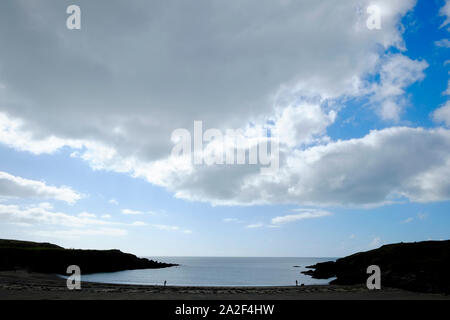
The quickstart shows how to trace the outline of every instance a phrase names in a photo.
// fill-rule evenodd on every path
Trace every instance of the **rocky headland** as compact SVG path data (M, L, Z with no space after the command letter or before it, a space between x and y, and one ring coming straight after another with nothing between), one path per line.
M383 286L402 289L419 292L450 294L450 240L446 241L429 241L409 243L401 243L385 245L377 249L365 252L358 253L332 261L320 263L307 268L314 269L302 272L317 279L327 279L335 277L330 284L341 285L348 285L365 284L369 275L367 271L368 266L373 265L379 266L381 271L381 285Z
M169 264L138 257L132 254L124 253L119 250L92 250L66 249L56 245L48 243L39 243L26 241L10 240L0 240L0 271L4 271L22 269L32 272L46 273L65 274L68 266L73 265L79 266L83 274L103 272L111 272L138 269L150 269L163 268L175 266L175 264Z

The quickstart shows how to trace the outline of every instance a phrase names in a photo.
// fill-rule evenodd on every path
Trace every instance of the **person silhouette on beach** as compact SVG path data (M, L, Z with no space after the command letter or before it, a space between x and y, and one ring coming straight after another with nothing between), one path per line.
M166 285L167 281L165 279L164 283L164 287L166 287Z
M296 286L298 286L298 280L296 280Z

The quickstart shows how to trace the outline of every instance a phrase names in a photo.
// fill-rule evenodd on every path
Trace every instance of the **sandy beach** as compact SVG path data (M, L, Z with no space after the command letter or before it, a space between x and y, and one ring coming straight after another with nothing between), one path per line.
M225 300L251 300L255 299L282 300L309 300L313 299L336 300L347 300L351 299L364 300L377 300L386 299L390 300L407 299L441 299L450 300L450 295L429 294L410 292L398 289L387 288L377 291L370 291L362 286L340 286L324 285L320 286L286 287L195 287L122 285L82 282L82 289L78 291L69 291L64 280L55 275L47 274L32 273L20 271L12 271L0 272L0 300L7 300L24 299L29 300L89 300L93 299L106 300Z

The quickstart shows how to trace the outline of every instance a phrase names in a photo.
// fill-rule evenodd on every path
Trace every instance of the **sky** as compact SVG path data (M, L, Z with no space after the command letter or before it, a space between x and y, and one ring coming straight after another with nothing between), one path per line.
M93 1L9 0L0 2L0 238L49 242L70 248L119 249L143 256L278 256L337 257L376 248L386 243L450 239L450 0L297 1L283 0L118 1ZM248 143L261 152L264 141L278 161L269 172L259 153L257 163L222 163L206 161L234 149L229 130L239 130ZM195 153L196 138L195 123L201 121L204 130L202 153ZM189 143L182 146L192 153L174 152L182 139L176 132L188 133ZM70 5L78 5L80 17L66 11ZM72 18L80 20L80 28L68 28L68 23ZM193 161L198 154L204 157L200 164Z

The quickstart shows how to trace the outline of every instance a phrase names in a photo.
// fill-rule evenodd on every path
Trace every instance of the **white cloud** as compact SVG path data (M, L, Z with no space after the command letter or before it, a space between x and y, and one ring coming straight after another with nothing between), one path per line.
M418 213L416 216L418 220L423 220L427 219L428 215L427 213ZM408 218L400 222L403 224L407 224L412 222L416 219L413 217L408 217Z
M129 215L139 215L144 214L142 213L144 212L135 210L127 209L123 209L121 210L122 214Z
M86 151L79 156L89 162L94 169L99 169L130 173L133 177L144 177L151 183L165 187L175 193L176 197L192 200L207 201L216 204L244 204L277 203L286 201L286 196L279 194L279 189L288 186L283 183L276 183L281 177L261 177L255 174L260 171L258 166L243 166L231 168L209 167L194 167L190 164L173 157L148 162L134 156L128 157L122 157L116 149L99 144L90 142L84 144ZM337 113L333 110L325 111L320 104L301 101L293 104L289 102L286 107L277 109L274 119L273 131L280 134L282 146L281 160L289 166L285 170L286 175L283 179L293 179L288 176L292 160L300 154L293 147L314 143L334 145L326 135L326 128L334 122ZM387 58L382 65L380 73L380 83L367 89L366 93L372 96L372 101L382 104L381 112L383 117L387 119L398 120L405 101L400 98L404 92L404 88L413 82L423 78L423 70L428 65L424 62L415 61L400 55L392 55ZM264 189L264 196L260 195L250 197L254 184L261 184L272 187ZM123 209L123 214L140 214L144 212L127 209ZM289 187L288 195L295 192L295 187ZM334 177L332 183L339 183L340 177ZM311 148L301 151L305 154L315 149ZM321 186L309 186L314 189ZM217 181L224 185L219 186Z
M0 143L20 151L27 151L37 155L45 153L53 153L65 146L68 146L74 148L80 148L84 145L81 141L77 141L70 139L66 139L58 138L52 135L44 138L36 138L31 131L26 130L24 121L19 119L8 116L4 113L0 113Z
M275 121L275 125L272 131L274 135L278 138L280 142L290 147L294 147L313 143L316 139L324 136L326 132L326 128L336 120L336 112L333 110L326 112L318 105L304 103L295 106L291 105L281 110Z
M450 101L447 101L444 105L436 110L432 113L433 120L438 123L443 123L447 126L450 127Z
M271 222L272 224L277 225L295 222L296 221L307 219L311 219L323 217L327 216L332 215L332 213L327 211L312 209L296 209L292 211L296 211L301 213L291 215L279 216L272 219Z
M168 231L176 231L180 230L180 227L176 226L167 225L157 224L153 224L152 226L158 229Z
M37 235L53 237L68 237L95 236L125 236L129 232L123 227L141 227L149 225L141 221L137 221L130 223L125 223L96 219L97 215L91 213L83 212L77 215L71 215L66 213L53 211L52 208L45 203L25 206L13 205L6 205L0 204L0 222L25 227L33 227L33 231L26 231ZM110 219L111 215L101 215L102 218ZM176 230L183 232L188 231L176 227ZM59 228L53 231L52 228Z
M110 204L117 205L119 204L117 200L113 198L108 201Z
M412 84L425 78L424 70L428 67L428 62L417 60L413 60L401 54L388 55L381 64L379 84L375 85L371 88L372 94L371 100L375 107L380 106L378 112L382 119L386 120L399 121L401 114L408 103L404 96L406 88Z
M112 218L112 216L108 214L103 214L105 215L101 215L101 218L108 219Z
M18 5L0 9L0 21L8 21L11 32L2 29L5 50L0 53L0 61L8 62L2 71L3 101L15 103L0 103L0 110L8 113L11 119L21 119L15 130L26 129L30 136L3 139L13 147L37 153L52 152L64 146L80 149L102 148L93 153L102 160L95 163L90 150L80 151L96 167L112 167L111 158L122 159L133 153L135 159L126 160L130 166L137 159L144 162L164 160L170 152L170 134L175 128L191 127L195 115L200 115L209 126L219 128L243 127L262 114L272 114L273 99L282 100L287 92L330 98L354 93L365 74L371 72L379 58L379 48L404 47L399 24L401 17L414 7L415 0L390 1L386 0L377 1L383 9L383 28L375 33L367 29L365 8L372 2L356 0L322 5L313 0L297 2L259 1L243 0L238 7L226 1L199 1L188 10L183 10L184 5L170 1L157 5L151 2L134 2L126 5L116 1L109 3L108 19L121 20L120 24L98 23L96 29L83 34L83 46L66 39L66 34L54 27L59 21L57 8L49 1L44 1L38 6ZM102 3L91 3L89 13L100 16L104 9ZM40 75L40 81L31 81L30 70ZM122 48L130 48L127 59L123 59ZM57 94L51 96L44 94L50 86ZM22 33L20 27L29 28L32 32ZM4 15L20 17L10 21ZM131 167L116 166L127 172ZM195 34L195 40L186 45L186 39L192 39ZM95 90L91 90L97 83L103 84ZM45 44L34 39L46 38Z
M418 213L417 216L419 220L424 220L428 218L428 213Z
M380 237L375 237L371 242L369 245L369 248L377 248L381 246L383 242L382 241Z
M241 222L241 220L236 218L227 218L223 219L224 222L229 223L237 223Z
M448 82L446 91L443 92L444 95L450 95L450 79Z
M12 116L27 120L31 126L43 136L54 132L56 137L77 137L73 141L79 146L88 137L119 150L122 155L128 150L138 150L139 158L158 159L169 152L167 144L171 130L192 124L192 114L202 114L213 128L222 123L232 127L245 125L248 120L271 109L270 96L275 95L280 87L289 87L328 98L351 92L359 77L370 70L379 55L378 48L403 47L399 23L402 16L414 7L415 0L390 1L386 0L377 1L383 9L383 28L375 33L367 29L365 8L371 4L370 0L356 0L322 5L313 0L283 2L242 0L238 6L226 1L199 1L184 11L184 5L170 0L160 4L149 2L133 2L126 5L117 0L108 4L110 21L121 21L120 24L98 23L95 30L83 34L83 47L76 41L67 41L65 30L53 27L59 23L58 9L49 1L44 1L38 6L18 5L13 7L2 4L0 20L9 22L10 30L1 33L5 48L0 55L0 60L9 62L2 71L2 81L5 85L5 99L15 102L0 108L9 110ZM91 3L88 11L94 16L101 15L104 9L102 3ZM40 82L25 78L32 72L40 75ZM44 93L49 86L58 93L50 97ZM127 51L127 59L123 59L122 48L133 48ZM63 142L54 140L52 150ZM22 32L18 26L29 28L30 32ZM99 83L103 84L93 92L92 87ZM196 38L186 46L185 39L192 39ZM46 38L45 43L32 40ZM237 110L242 117L235 117ZM102 124L95 120L102 117ZM8 16L18 17L7 20Z
M377 206L393 202L400 199L416 202L440 201L450 199L450 131L443 129L428 130L419 128L395 127L371 132L362 138L331 142L326 144L290 151L280 155L283 160L280 169L272 175L263 176L248 166L229 168L197 168L190 174L178 176L177 183L170 187L177 191L177 196L184 199L211 202L217 205L285 203L289 204L323 206L341 205L346 206ZM407 158L409 165L404 165Z
M444 6L440 9L440 15L445 16L446 18L444 22L442 23L441 27L448 26L446 25L450 24L450 0L446 0L446 2ZM449 29L450 31L450 28Z
M166 188L179 198L209 202L215 205L282 203L325 205L378 205L390 202L397 194L416 202L448 198L445 181L438 177L446 175L447 131L396 128L373 132L363 138L344 141L331 141L325 131L335 120L340 107L338 101L348 98L368 96L383 119L398 121L407 103L404 94L407 86L423 79L426 62L412 60L400 54L384 57L380 48L404 49L400 20L415 4L415 0L381 1L383 28L375 33L367 29L365 8L371 1L331 2L325 6L315 0L284 2L243 0L237 8L232 2L199 1L189 10L173 10L169 1L156 6L152 1L127 4L111 2L108 18L121 24L99 23L95 29L83 35L83 46L69 40L51 25L57 22L53 4L43 1L38 7L16 6L9 8L18 19L3 19L5 3L0 2L0 20L12 24L0 30L4 44L0 53L3 88L0 97L0 142L13 148L38 154L51 153L66 147L74 148L73 156L87 161L93 169L126 173ZM265 127L270 120L282 137L281 167L277 175L260 177L258 166L210 167L194 167L182 159L171 157L171 132L177 128L190 128L199 115L209 128L234 128ZM380 82L374 86L364 81L366 76L380 74ZM91 15L103 12L102 4L91 3ZM128 59L123 59L123 48L130 48ZM43 76L37 81L28 75L32 72ZM428 150L429 142L442 148ZM417 147L424 157L413 157ZM17 33L28 26L32 33ZM427 183L422 187L418 177L424 177ZM48 96L48 87L59 94ZM412 159L411 163L405 166L404 159ZM140 212L124 208L130 214ZM38 40L45 36L45 46ZM155 30L167 30L163 35Z
M136 221L130 224L132 226L146 226L147 224L147 223L140 221Z
M116 228L102 228L95 229L77 229L63 230L41 231L37 231L33 234L44 237L63 238L78 238L86 236L107 236L118 237L125 236L128 234L127 230Z
M82 218L96 218L96 215L91 213L85 212L83 212L78 215L78 216Z
M157 229L165 231L174 231L181 232L187 234L191 234L192 232L191 230L185 229L180 228L182 227L172 225L156 224L152 224L151 226Z
M410 217L406 219L401 222L403 224L407 224L412 222L413 220L414 222L414 218L412 217Z
M264 226L264 224L262 223L253 223L255 224L250 224L246 226L246 228L253 229L260 228Z
M83 213L77 216L71 215L65 213L52 211L44 207L38 206L29 206L25 207L16 205L6 205L0 204L0 220L3 223L25 223L35 225L41 224L44 225L53 225L78 228L92 225L101 226L113 225L114 223L96 219L89 214Z
M450 48L450 40L448 39L442 39L438 41L435 41L435 45L439 47Z
M45 182L27 179L9 174L5 172L0 172L0 196L18 198L34 198L51 199L63 201L72 204L82 198L81 194L73 190L69 187L64 186L60 187L48 186Z
M53 209L53 205L47 202L42 202L44 203L39 203L38 205L39 207L47 210L51 210Z

